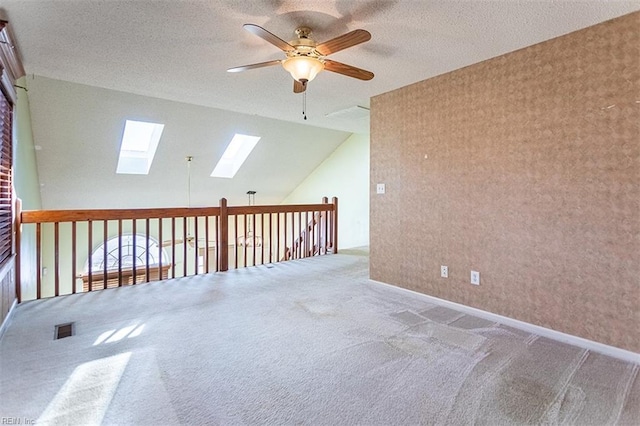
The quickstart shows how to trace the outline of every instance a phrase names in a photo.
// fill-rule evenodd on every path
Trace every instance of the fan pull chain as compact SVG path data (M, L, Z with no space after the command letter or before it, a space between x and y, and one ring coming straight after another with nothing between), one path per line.
M303 102L302 113L305 121L306 119L307 121L306 110L306 91L304 91L303 94Z
M185 158L187 162L187 189L188 189L187 193L188 203L188 207L191 208L191 163L193 158L194 157L190 156L185 157Z

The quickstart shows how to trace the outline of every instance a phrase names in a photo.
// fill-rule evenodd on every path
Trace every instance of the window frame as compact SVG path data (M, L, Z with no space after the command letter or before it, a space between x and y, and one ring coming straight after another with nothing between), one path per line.
M2 106L0 110L0 137L1 141L0 148L0 269L16 255L15 238L16 227L15 222L15 194L13 178L14 161L13 148L13 131L15 107L17 97L15 84L17 79L24 76L25 72L21 62L7 21L0 20L0 93Z
M136 260L135 264L136 268L147 266L146 258L147 246L149 251L149 266L152 267L158 266L160 258L164 259L168 259L168 254L161 245L155 238L141 234L123 234L120 236L113 236L93 250L91 257L92 261L91 272L93 275L97 271L103 271L105 261L108 263L107 272L129 269L133 269L133 264L123 262L130 254L129 249L133 248L135 241L135 246ZM86 259L83 274L89 274L89 258ZM104 258L104 246L107 245L107 259ZM121 257L117 256L120 251ZM108 260L112 258L113 262Z

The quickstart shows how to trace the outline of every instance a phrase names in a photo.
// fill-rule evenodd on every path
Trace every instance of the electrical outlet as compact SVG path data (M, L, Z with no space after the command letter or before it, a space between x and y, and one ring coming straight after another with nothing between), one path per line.
M471 271L470 278L470 280L471 284L476 285L480 285L480 273L477 271Z
M377 194L385 194L386 190L385 184L383 183L378 183L376 189Z
M448 278L448 267L443 265L441 267L441 277L446 278Z

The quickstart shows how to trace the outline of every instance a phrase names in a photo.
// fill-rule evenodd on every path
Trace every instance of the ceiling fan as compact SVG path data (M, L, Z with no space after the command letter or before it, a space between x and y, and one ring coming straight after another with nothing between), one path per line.
M317 43L312 37L311 29L307 27L300 27L295 30L296 38L288 43L260 26L252 24L245 24L243 28L253 34L267 41L285 52L287 58L231 68L226 71L231 72L237 72L281 64L290 73L294 80L293 93L301 93L305 91L309 81L313 80L320 71L326 70L362 80L370 80L375 76L372 72L325 58L331 54L370 40L371 35L367 30L357 29L322 43Z

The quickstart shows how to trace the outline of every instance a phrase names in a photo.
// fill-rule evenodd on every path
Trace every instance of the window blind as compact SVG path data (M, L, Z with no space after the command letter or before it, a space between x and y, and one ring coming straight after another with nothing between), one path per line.
M12 222L13 214L12 189L12 105L5 96L0 91L0 136L1 140L0 153L0 266L12 255L13 235Z

